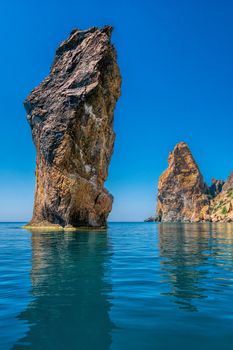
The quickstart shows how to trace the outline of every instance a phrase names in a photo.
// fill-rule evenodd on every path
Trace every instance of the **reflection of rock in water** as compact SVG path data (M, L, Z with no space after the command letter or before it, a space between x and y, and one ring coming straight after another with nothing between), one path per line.
M207 272L203 267L206 257L205 250L208 249L211 225L207 224L159 224L159 233L160 251L161 257L166 259L161 261L163 277L170 286L170 292L164 293L174 298L175 303L179 304L181 308L191 311L197 311L195 304L195 299L206 298L207 296L205 290L202 286L202 280L204 283Z
M228 266L228 263L230 263L229 267L231 271L232 269L233 253L233 224L231 223L225 223L217 222L211 224L211 235L209 243L211 254L211 255L215 260L215 265L221 267Z
M108 316L109 305L105 295L110 287L104 279L105 267L107 256L107 236L103 233L83 233L42 233L32 233L32 244L33 256L31 276L32 280L34 301L28 307L19 317L30 324L30 329L27 335L13 349L23 349L27 343L31 349L53 349L96 349L96 343L99 349L109 349L111 342L111 331L112 325Z

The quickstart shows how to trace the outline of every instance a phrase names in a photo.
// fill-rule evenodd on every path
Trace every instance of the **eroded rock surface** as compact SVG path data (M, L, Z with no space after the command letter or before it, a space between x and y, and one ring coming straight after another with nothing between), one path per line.
M210 205L206 219L215 222L221 221L222 222L233 222L233 172L232 172L224 184L222 188L222 191L217 194L217 196L212 199Z
M203 217L202 208L209 204L208 188L204 182L203 178L197 165L186 143L182 142L175 146L174 150L169 154L168 163L168 167L164 173L160 176L158 185L157 208L157 214L160 221L170 222L187 221L200 221Z
M199 169L186 143L182 142L175 146L174 150L170 153L168 161L169 165L165 172L160 177L158 186L157 207L157 216L159 221L168 222L197 222L201 221L224 222L233 222L233 171L226 181L213 179L210 187L208 188L204 181Z
M29 225L35 227L78 227L82 226L95 227L104 227L109 213L112 207L112 197L104 187L104 183L107 177L109 164L113 150L115 135L113 129L113 115L116 102L120 95L121 78L116 59L116 53L111 41L112 28L109 26L100 29L95 27L84 31L76 29L71 32L70 37L61 44L57 50L54 63L48 76L38 87L34 89L25 101L25 106L27 113L27 118L32 130L32 134L37 153L36 166L36 190L33 217Z
M227 191L233 189L233 171L232 171L226 182L224 184L222 189L224 190L222 191Z
M218 180L213 178L212 181L211 185L209 189L211 196L214 197L216 196L222 191L225 181L222 180Z

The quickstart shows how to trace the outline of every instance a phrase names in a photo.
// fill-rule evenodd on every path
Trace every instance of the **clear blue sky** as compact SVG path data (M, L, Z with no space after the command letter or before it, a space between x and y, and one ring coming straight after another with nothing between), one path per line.
M195 0L105 1L89 0L85 1L33 0L1 1L0 8L0 24L1 46L0 62L1 72L0 98L1 110L0 149L0 221L22 221L30 219L33 204L34 184L35 154L30 132L22 102L30 91L47 75L54 56L55 49L74 27L84 28L109 24L115 27L113 39L118 52L119 63L123 79L122 92L115 115L115 130L117 135L114 152L106 185L115 198L113 210L109 220L118 221L139 221L152 214L155 206L156 185L160 173L166 168L168 153L178 141L187 141L208 183L212 177L226 178L233 167L232 151L233 147L232 127L233 107L233 0Z

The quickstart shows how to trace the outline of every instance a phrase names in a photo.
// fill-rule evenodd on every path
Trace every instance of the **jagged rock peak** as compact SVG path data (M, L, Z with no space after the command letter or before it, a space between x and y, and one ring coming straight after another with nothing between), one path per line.
M90 34L97 33L106 34L110 40L113 29L114 28L111 26L107 26L107 25L102 28L92 27L86 30L82 30L77 28L74 28L71 32L69 38L65 40L61 43L56 51L56 56L58 56L62 55L65 51L69 51L73 49L77 49L77 46L81 44L83 40L90 36Z
M223 191L227 191L233 189L233 170L227 179L223 187Z
M223 180L218 180L214 178L213 178L211 182L211 186L209 188L210 193L212 197L214 197L218 195L222 190L225 183L225 181Z
M112 26L106 26L102 28L93 27L87 30L74 29L67 40L63 41L57 50L54 62L49 75L39 86L32 91L25 101L25 106L27 113L27 118L32 130L32 134L37 153L36 168L36 190L33 217L29 226L36 227L43 227L68 228L84 226L101 227L106 226L106 220L112 205L112 197L103 186L108 174L108 168L113 149L115 135L113 129L113 115L116 102L120 95L121 78L116 59L116 52L111 42Z
M162 175L160 176L158 185L157 206L157 214L161 222L162 221L198 221L202 219L202 209L210 202L207 194L208 190L197 164L194 159L188 145L184 142L180 142L175 147L173 151L169 154L168 161L168 167Z
M185 171L185 169L193 172L194 173L200 175L200 171L197 164L196 163L188 146L186 142L181 142L175 145L173 152L172 150L169 155L168 161L169 167L170 169L174 169L177 171Z

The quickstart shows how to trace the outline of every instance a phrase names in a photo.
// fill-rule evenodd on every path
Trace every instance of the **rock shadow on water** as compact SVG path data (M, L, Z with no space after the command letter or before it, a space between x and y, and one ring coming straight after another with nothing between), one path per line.
M31 275L33 300L19 316L20 320L29 324L29 331L12 349L24 349L28 347L35 349L65 349L68 343L70 349L95 349L97 344L99 349L109 349L111 342L111 331L113 327L108 314L111 306L106 296L111 287L106 278L106 273L108 259L111 254L106 233L100 232L59 232L32 232L32 266Z

